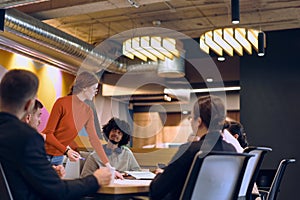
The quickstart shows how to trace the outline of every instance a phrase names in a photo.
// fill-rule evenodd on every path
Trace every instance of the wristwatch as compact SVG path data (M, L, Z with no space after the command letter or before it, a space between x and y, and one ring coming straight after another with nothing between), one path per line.
M67 155L68 151L72 148L70 148L69 145L64 153L64 156L65 154L68 158L68 153Z

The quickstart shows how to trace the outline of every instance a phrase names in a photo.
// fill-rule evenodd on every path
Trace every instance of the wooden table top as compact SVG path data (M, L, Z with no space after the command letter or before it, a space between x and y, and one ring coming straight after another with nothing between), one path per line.
M151 181L152 180L130 180L126 179L124 180L117 179L114 183L107 186L104 186L99 189L97 193L102 194L126 194L141 193L145 193L149 192L149 188Z

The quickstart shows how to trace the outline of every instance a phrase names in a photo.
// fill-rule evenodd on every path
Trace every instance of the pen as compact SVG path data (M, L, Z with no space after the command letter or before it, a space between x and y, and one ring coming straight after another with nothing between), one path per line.
M79 157L80 160L84 160L86 159L80 156Z
M73 156L80 159L81 160L85 160L85 158L84 158L79 155L79 158L77 155L73 154Z

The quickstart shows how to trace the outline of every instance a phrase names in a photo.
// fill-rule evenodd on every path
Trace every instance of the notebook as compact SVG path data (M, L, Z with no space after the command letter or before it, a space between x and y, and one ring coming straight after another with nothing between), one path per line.
M156 175L154 173L147 171L125 171L126 173L130 175L136 179L142 179L146 180L153 179Z

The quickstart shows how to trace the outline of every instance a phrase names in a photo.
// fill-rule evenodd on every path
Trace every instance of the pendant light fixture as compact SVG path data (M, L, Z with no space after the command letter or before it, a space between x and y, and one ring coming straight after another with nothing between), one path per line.
M258 56L264 56L265 52L266 44L266 38L264 32L257 30L248 28L234 27L228 28L219 28L205 32L200 37L200 49L208 54L212 51L218 56L218 61L224 61L224 55L225 53L230 56L238 55L242 57L245 51L251 56L253 47L258 54ZM240 21L240 9L239 0L231 0L231 15L233 24L238 24Z
M258 56L264 56L265 54L265 49L266 45L265 36L264 32L259 32L258 35Z
M264 33L258 30L253 29L241 28L219 28L206 32L200 36L200 46L201 50L209 54L211 50L220 57L223 57L225 52L228 56L233 56L236 54L242 57L245 51L251 56L253 47L258 54L259 52L259 56L263 56L264 52L265 44L265 37Z
M184 58L185 54L182 48L182 42L179 41L173 38L156 36L139 36L137 37L129 38L123 42L123 55L131 59L138 58L144 62L155 62L157 66L157 73L160 77L173 78L185 77L185 71Z
M165 60L165 58L173 59L175 57L180 57L180 52L177 47L177 42L175 39L171 38L164 38L156 36L142 36L138 37L130 38L123 42L123 54L128 57L132 59L134 59L134 57L137 57L146 62L149 59L153 61L164 60Z
M231 10L232 24L239 24L240 22L240 11L239 0L231 0Z

